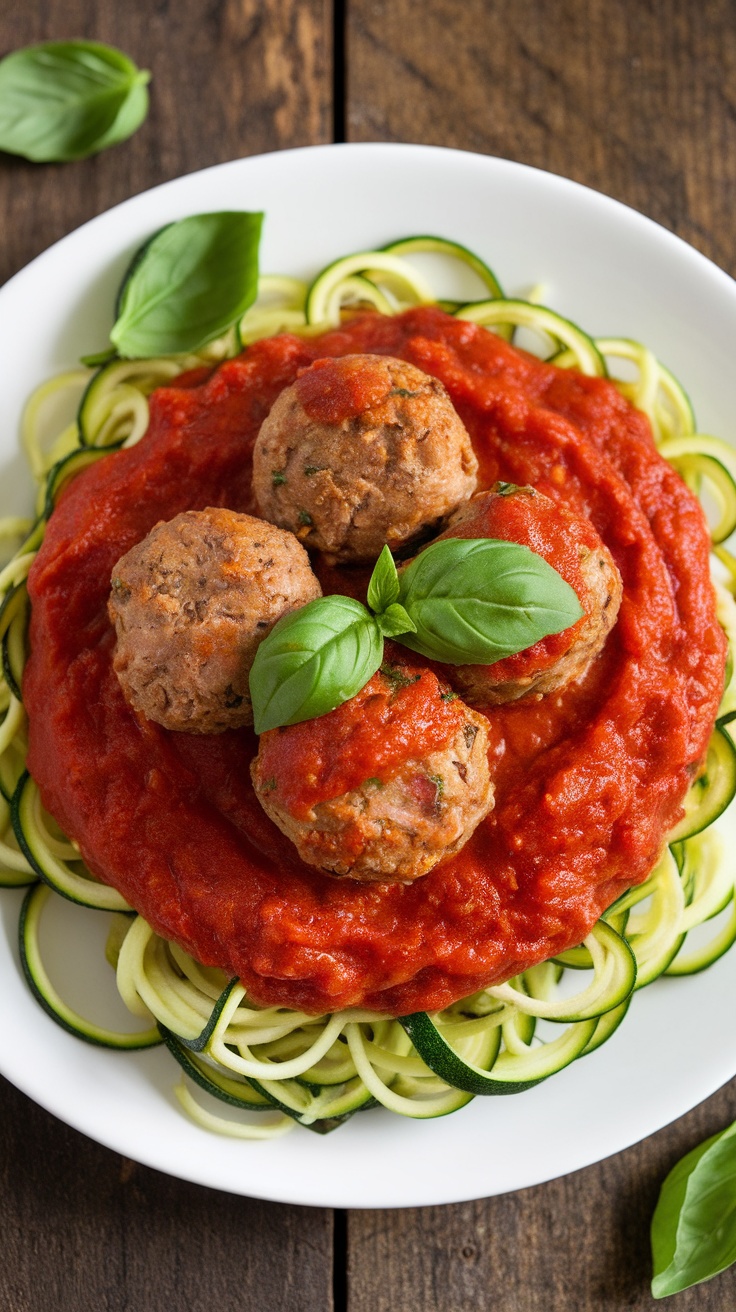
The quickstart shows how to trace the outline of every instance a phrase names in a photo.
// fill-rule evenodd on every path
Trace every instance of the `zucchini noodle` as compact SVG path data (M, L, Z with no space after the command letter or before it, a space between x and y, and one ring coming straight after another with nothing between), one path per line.
M492 270L471 251L441 238L421 236L343 258L328 266L311 284L281 274L261 277L257 301L227 334L194 355L143 360L110 360L96 370L71 370L40 386L28 402L22 425L22 443L38 488L35 519L0 520L0 540L21 539L18 549L0 573L0 886L27 889L20 922L21 958L30 986L43 1007L66 1029L90 1042L122 1050L164 1043L183 1073L176 1095L185 1113L206 1130L251 1139L279 1136L297 1123L324 1134L358 1111L378 1105L419 1120L452 1113L477 1095L522 1091L600 1046L620 1025L634 992L659 977L694 974L718 959L736 940L736 864L716 824L736 792L736 750L726 727L736 716L736 558L723 544L736 528L736 453L724 441L697 433L692 407L682 386L645 346L624 338L594 338L537 301L536 291L526 300L505 298ZM114 449L135 444L148 429L148 395L184 371L217 364L261 338L281 332L318 333L366 307L387 315L439 299L411 256L461 262L482 299L438 303L456 314L512 341L518 330L532 336L555 366L613 378L625 398L648 415L659 451L702 498L712 525L718 616L730 643L726 688L703 772L686 797L684 815L654 871L609 908L582 944L496 987L487 988L437 1013L395 1018L356 1009L321 1017L252 1002L241 984L159 937L116 891L95 878L43 807L37 787L25 770L26 725L21 692L29 606L25 582L59 491L80 469ZM38 945L42 912L60 896L87 910L112 912L107 950L123 1002L144 1027L132 1033L103 1030L65 1004L45 970ZM77 419L46 443L42 436L52 406L77 395ZM231 1111L221 1116L200 1103L194 1092L211 1096Z

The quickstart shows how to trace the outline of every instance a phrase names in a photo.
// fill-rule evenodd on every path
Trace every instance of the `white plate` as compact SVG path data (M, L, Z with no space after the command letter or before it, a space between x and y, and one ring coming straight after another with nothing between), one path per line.
M543 281L546 301L596 335L627 335L647 342L689 388L702 428L730 437L736 406L736 376L732 358L736 329L736 284L667 231L610 199L553 176L514 163L434 148L393 145L317 147L239 161L167 183L98 217L39 257L0 291L0 355L4 368L0 438L0 514L28 501L28 484L17 449L18 420L24 400L38 382L106 343L115 289L131 252L160 225L193 212L223 208L264 209L267 215L262 252L263 270L308 275L339 255L424 231L453 237L487 258L510 294ZM699 977L659 982L637 997L623 1026L601 1050L524 1095L475 1101L454 1116L421 1124L377 1110L361 1115L325 1139L299 1129L276 1142L248 1143L219 1139L186 1122L171 1094L177 1073L165 1053L113 1054L87 1046L62 1032L35 1004L20 977L15 946L19 895L0 895L7 942L0 943L0 982L4 1026L0 1069L13 1083L63 1120L118 1152L173 1175L236 1193L287 1202L345 1207L385 1207L448 1203L518 1189L575 1170L626 1147L686 1112L736 1073L736 950ZM93 952L91 970L105 971Z

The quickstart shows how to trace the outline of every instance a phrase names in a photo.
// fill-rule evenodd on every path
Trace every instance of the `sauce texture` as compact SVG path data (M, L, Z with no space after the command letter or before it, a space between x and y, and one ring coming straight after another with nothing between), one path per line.
M254 999L319 1013L357 1004L395 1015L442 1007L581 941L610 902L650 873L704 755L723 687L725 648L708 573L708 533L699 503L655 450L648 422L607 382L541 363L479 327L425 306L391 319L367 313L317 340L283 336L259 342L203 379L198 375L152 394L150 428L140 444L95 463L63 491L30 576L31 652L23 683L30 731L29 766L45 805L79 847L92 872L119 889L162 936L177 941L198 960L240 976ZM206 737L171 733L135 716L126 703L112 668L114 636L106 611L112 566L156 524L188 509L222 506L253 513L250 459L259 426L279 392L314 360L365 351L401 357L443 381L471 436L481 469L479 488L499 480L531 485L593 522L623 575L624 595L618 622L585 679L560 694L489 710L491 771L496 787L496 806L461 852L412 885L369 885L331 878L303 864L255 799L248 768L258 743L248 729ZM344 592L355 592L359 572L346 570ZM335 591L340 572L332 568L322 581Z

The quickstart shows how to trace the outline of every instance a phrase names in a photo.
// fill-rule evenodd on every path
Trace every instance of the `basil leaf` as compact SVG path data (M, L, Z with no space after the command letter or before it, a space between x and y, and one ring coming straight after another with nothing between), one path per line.
M324 715L357 694L380 666L383 654L383 639L376 621L362 604L346 596L331 596L318 599L282 618L259 646L250 675L250 687L256 733Z
M77 40L34 45L7 55L0 63L0 149L36 162L61 162L81 159L130 137L143 122L148 112L148 72L139 70L124 53L100 43Z
M409 632L415 632L414 624L404 607L397 603L393 603L376 615L376 622L382 634L386 637L397 637Z
M683 1158L665 1179L653 1218L651 1235L654 1271L651 1290L655 1298L662 1298L688 1288L718 1274L736 1261L736 1122L727 1129L706 1141Z
M400 591L399 578L393 558L388 545L384 545L370 579L367 592L367 601L370 608L377 613L387 610L389 606L398 601Z
M576 594L551 565L524 545L492 539L445 539L432 544L417 556L400 575L400 601L416 626L416 633L401 638L403 644L431 659L452 664L490 664L528 648L543 637L564 630L584 616Z
M256 298L258 279L258 250L263 214L239 211L227 211L190 216L164 227L137 253L124 280L118 299L117 319L110 336L122 357L134 358L183 353L196 349L219 335L243 315Z

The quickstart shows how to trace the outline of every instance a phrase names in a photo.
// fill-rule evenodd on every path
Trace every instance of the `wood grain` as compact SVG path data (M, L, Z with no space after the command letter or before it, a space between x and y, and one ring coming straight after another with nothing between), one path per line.
M736 1087L731 1086L668 1129L593 1168L516 1194L461 1205L390 1212L355 1212L349 1217L348 1305L350 1312L517 1312L650 1312L660 1305L650 1295L649 1227L662 1179L682 1155L736 1118ZM736 1306L736 1269L708 1284L678 1295L677 1312L721 1312Z
M331 1307L332 1259L332 1219L327 1211L258 1202L187 1184L121 1158L61 1124L3 1081L0 1102L0 1227L3 1236L0 1269L0 1307L5 1312L253 1312L294 1312L308 1308L328 1312Z
M325 1211L258 1203L185 1184L128 1162L71 1131L0 1080L0 1309L4 1312L212 1312L298 1312L308 1307L328 1312L332 1304L332 1215ZM150 117L133 139L95 158L74 164L37 166L0 155L0 282L69 230L126 197L180 174L241 155L325 141L331 134L331 16L327 0L74 0L17 0L0 6L0 53L37 40L81 36L115 44L152 72Z
M0 8L0 53L35 40L76 35L112 41L153 72L150 120L131 141L81 164L40 167L0 157L1 281L83 220L157 182L231 157L331 139L333 117L349 139L426 141L515 158L572 177L632 204L686 238L731 272L736 272L736 3L732 0L554 0L335 0L338 34L344 29L347 64L333 83L348 90L345 105L331 105L333 4L326 0L7 0ZM68 1129L0 1080L0 1309L4 1312L206 1312L344 1312L647 1312L656 1306L649 1296L648 1224L660 1181L680 1154L736 1116L736 1091L729 1087L675 1125L619 1156L575 1175L519 1194L452 1207L352 1214L338 1217L334 1304L331 1214L234 1198L168 1178L119 1158ZM711 1312L736 1306L736 1273L677 1298L680 1312Z
M0 264L0 283L36 254L87 219L134 194L173 177L233 158L332 139L330 0L136 0L12 0L0 7L0 54L35 41L76 36L108 42L124 50L139 66L152 70L150 115L132 139L92 159L71 164L38 166L3 155L0 167L0 218L3 236Z
M628 203L678 233L732 273L736 272L736 227L732 220L736 191L736 6L729 0L696 5L687 0L627 0L614 6L606 0L513 0L423 0L350 0L348 9L346 134L349 140L396 140L441 144L511 158L568 176ZM622 1312L647 1312L659 1305L650 1296L649 1224L661 1181L678 1157L736 1116L736 1090L732 1085L672 1127L609 1161L564 1179L505 1197L450 1207L389 1212L355 1212L348 1218L348 1312ZM735 1269L713 1283L677 1296L680 1312L714 1312L736 1306Z
M573 178L628 203L678 233L731 273L736 272L736 227L732 219L736 197L736 12L733 0L628 0L612 5L609 0L512 0L427 0L419 6L410 0L349 0L347 137L351 140L397 140L439 144L511 158Z

